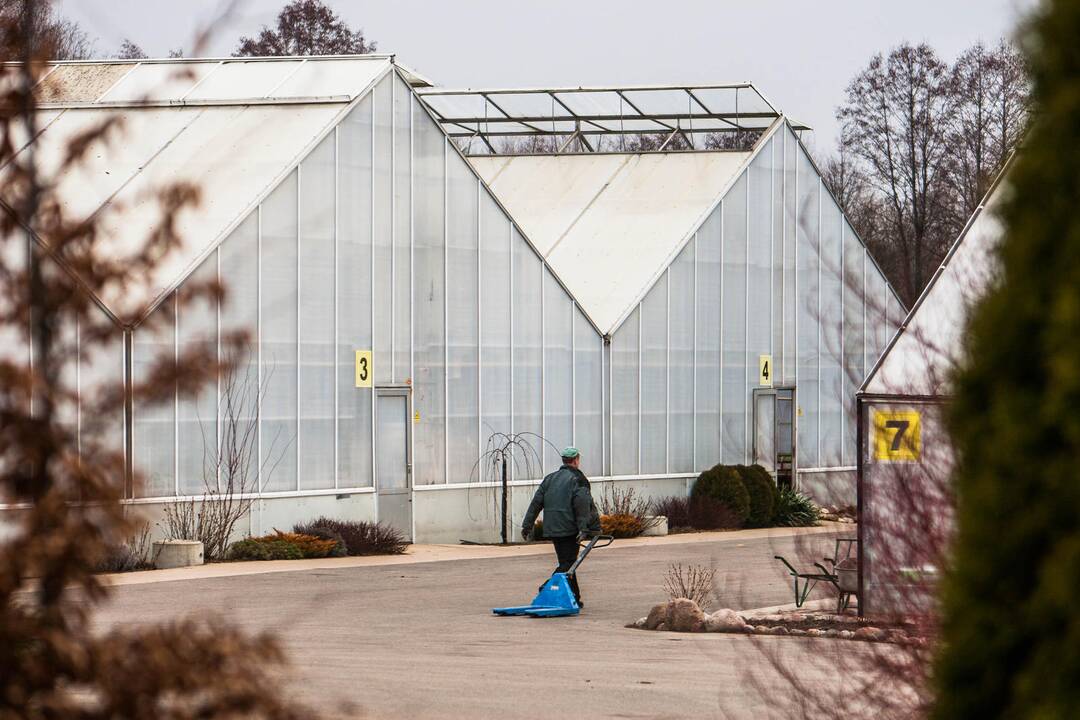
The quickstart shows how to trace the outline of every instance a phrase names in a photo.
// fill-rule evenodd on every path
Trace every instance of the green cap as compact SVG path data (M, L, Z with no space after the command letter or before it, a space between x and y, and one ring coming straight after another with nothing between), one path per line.
M574 447L566 447L561 453L561 457L565 459L573 459L578 457L580 453L578 449Z

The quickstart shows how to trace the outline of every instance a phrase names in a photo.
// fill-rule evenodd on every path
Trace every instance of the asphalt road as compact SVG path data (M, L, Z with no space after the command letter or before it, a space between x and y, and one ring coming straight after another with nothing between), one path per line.
M774 666L778 661L824 689L837 680L830 658L837 652L859 652L860 643L802 638L754 638L733 635L656 633L623 628L666 597L660 585L665 571L672 562L711 564L719 569L719 605L742 609L791 603L791 587L773 554L795 554L795 540L789 537L740 540L734 537L712 542L619 548L617 544L593 553L579 572L586 608L578 617L543 619L492 616L491 607L527 603L554 565L554 555L302 571L120 586L98 616L100 624L157 621L213 611L252 631L276 630L290 657L287 688L292 697L331 717L412 718L749 718L798 716L778 698L790 687ZM828 535L798 541L820 547L820 556L833 549Z

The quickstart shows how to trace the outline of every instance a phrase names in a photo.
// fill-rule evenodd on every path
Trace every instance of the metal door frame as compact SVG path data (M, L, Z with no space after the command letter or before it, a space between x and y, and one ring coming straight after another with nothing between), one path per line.
M411 535L416 534L412 508L414 487L413 471L412 387L408 385L400 384L374 385L372 426L375 445L372 452L373 474L373 487L375 491L376 519L379 520L379 496L383 494L390 495L408 494ZM405 440L406 452L406 488L401 488L384 490L379 486L378 448L379 437L378 410L380 397L398 397L405 397L405 415L404 419L406 436Z
M757 431L757 398L762 395L771 395L775 398L779 391L791 391L792 419L791 423L792 429L792 486L797 488L798 482L797 468L798 464L797 429L797 391L795 385L779 385L771 387L757 387L752 389L751 408L752 406L751 426L754 430L752 437L751 458L756 461L758 448ZM776 405L776 400L774 400L773 440L775 453L778 422L778 415Z

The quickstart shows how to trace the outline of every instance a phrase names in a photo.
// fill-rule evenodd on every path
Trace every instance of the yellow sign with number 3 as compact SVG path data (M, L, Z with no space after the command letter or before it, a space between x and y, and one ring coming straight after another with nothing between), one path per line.
M921 456L921 414L916 411L874 411L872 421L874 458L880 461L918 461Z
M368 388L372 387L372 350L355 350L355 386L358 388Z

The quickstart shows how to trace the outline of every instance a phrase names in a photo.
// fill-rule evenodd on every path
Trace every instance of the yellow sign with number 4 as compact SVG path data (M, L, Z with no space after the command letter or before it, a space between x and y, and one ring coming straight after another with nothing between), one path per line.
M873 424L872 422L874 458L880 461L918 461L921 456L921 414L916 411L873 411Z

